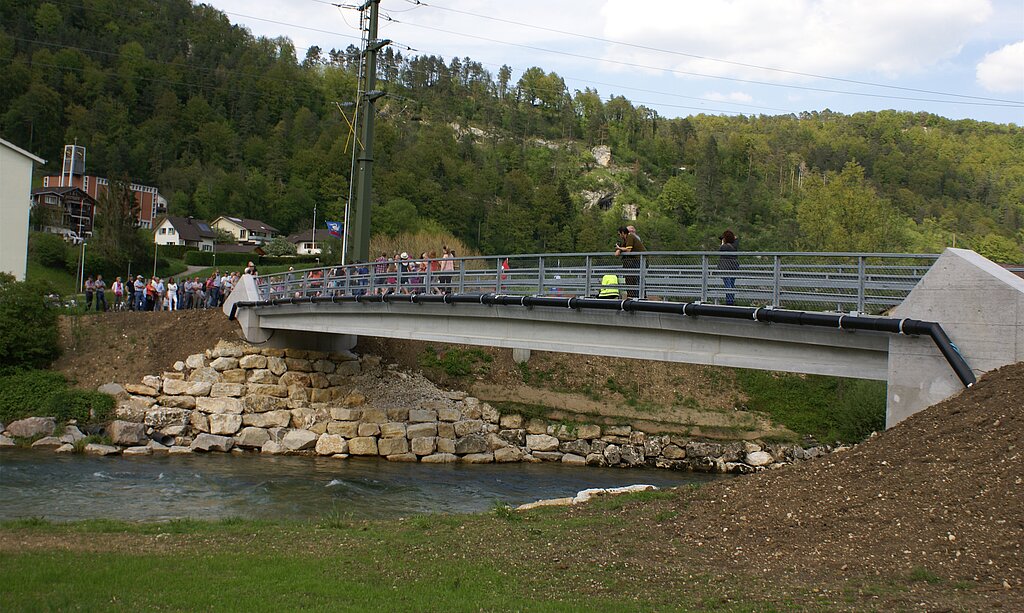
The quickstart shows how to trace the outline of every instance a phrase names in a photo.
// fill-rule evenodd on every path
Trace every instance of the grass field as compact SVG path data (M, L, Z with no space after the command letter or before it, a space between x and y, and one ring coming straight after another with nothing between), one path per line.
M651 492L596 500L583 507L538 509L523 514L501 506L478 515L430 515L383 521L351 520L340 509L312 522L273 522L239 519L212 521L185 520L143 524L102 520L60 524L34 519L0 522L0 611L85 610L259 611L302 610L361 611L807 611L904 609L918 600L923 589L930 599L959 598L965 586L907 576L848 576L813 580L763 573L743 562L723 567L709 563L697 543L663 543L665 529L678 520L677 492ZM700 495L701 488L688 488L689 494Z

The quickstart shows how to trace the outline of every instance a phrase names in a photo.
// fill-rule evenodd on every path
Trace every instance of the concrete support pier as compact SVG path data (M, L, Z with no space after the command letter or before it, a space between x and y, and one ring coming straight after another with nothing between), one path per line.
M1024 360L1024 280L972 251L950 248L945 251L902 304L895 308L890 316L938 322L977 376L1005 365ZM888 380L886 427L891 427L915 413L963 391L964 387L929 337L893 336L889 341Z

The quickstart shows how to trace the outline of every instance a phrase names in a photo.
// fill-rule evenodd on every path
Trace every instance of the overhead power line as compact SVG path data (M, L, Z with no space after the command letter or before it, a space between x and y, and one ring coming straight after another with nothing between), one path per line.
M823 75L722 59L713 57L616 40L543 26L427 3L420 0L405 0L416 7L426 7L492 21L610 44L618 45L643 50L712 62L785 74L873 87L942 96L979 100L988 102L1007 103L1011 105L1024 105L1022 102L1018 101L916 88ZM697 75L713 78L729 78L710 75Z
M765 86L769 87L864 97L884 99L991 107L1024 107L1024 103L1016 102L1009 103L1005 101L987 102L936 99L831 89L778 83L707 74L597 57L507 41L441 28L408 22L400 22L392 19L392 21L413 27L469 38L547 53L641 69L714 79Z

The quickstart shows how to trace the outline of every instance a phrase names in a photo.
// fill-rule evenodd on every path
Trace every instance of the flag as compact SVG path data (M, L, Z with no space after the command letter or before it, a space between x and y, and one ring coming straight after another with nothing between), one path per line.
M326 225L331 236L338 238L342 237L342 231L343 227L341 222L337 221L325 221Z

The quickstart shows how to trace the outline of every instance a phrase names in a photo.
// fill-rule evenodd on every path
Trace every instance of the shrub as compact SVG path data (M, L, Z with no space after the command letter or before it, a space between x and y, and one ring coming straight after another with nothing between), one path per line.
M773 420L802 435L809 435L821 442L860 442L872 432L884 428L886 394L884 382L857 380L826 376L804 375L737 369L737 379L749 399L747 404L750 409L768 414Z
M48 308L45 297L52 290L48 284L36 281L16 282L9 277L0 279L0 373L20 368L44 368L59 356L57 312Z
M67 246L61 235L41 232L35 232L30 235L29 246L29 257L43 266L50 268L65 269Z
M75 389L63 389L50 396L44 412L49 416L53 416L59 421L66 421L74 419L83 424L90 423L100 423L109 420L115 405L114 397L99 392Z
M74 419L83 424L104 422L110 419L115 405L115 399L111 396L98 392L68 388L65 378L59 373L43 370L27 370L0 377L0 421L6 422L32 416L50 416L61 422Z
M51 396L66 389L67 384L63 376L56 372L41 370L28 370L0 377L0 421L6 422L34 415L41 415L49 410Z

